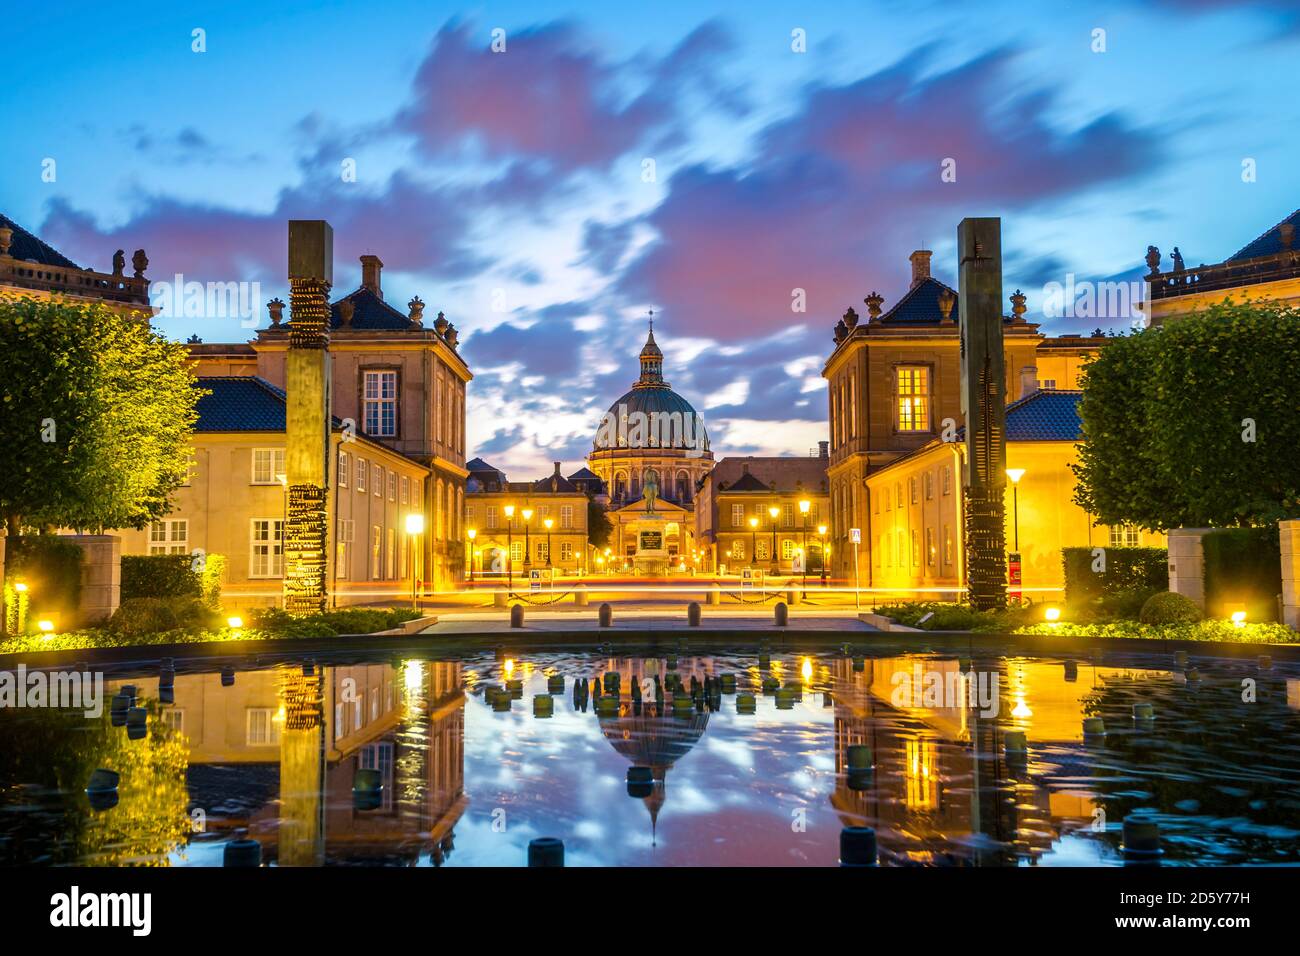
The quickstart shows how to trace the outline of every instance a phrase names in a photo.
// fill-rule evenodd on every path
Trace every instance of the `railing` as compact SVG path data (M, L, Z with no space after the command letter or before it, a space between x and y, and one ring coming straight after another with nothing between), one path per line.
M1155 300L1221 290L1279 280L1300 277L1300 251L1285 251L1273 255L1156 275L1147 277L1150 284L1150 299Z
M149 279L122 275L113 275L66 267L33 263L0 255L0 286L8 286L45 292L93 298L148 307Z

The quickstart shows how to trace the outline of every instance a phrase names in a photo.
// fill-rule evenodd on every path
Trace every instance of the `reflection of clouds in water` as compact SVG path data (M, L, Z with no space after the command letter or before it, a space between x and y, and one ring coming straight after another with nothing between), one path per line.
M740 769L748 769L754 766L754 754L752 748L744 740L731 740L720 737L706 736L703 742L703 751L716 755Z

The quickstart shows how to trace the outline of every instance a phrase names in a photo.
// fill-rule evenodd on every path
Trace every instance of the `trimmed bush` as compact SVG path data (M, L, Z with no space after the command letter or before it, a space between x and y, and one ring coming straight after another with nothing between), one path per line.
M28 585L29 621L43 614L75 614L80 605L83 553L81 547L71 540L53 535L32 535L6 538L5 565L7 583L22 581Z
M1227 617L1225 604L1244 604L1249 621L1276 621L1278 617L1277 596L1282 592L1280 543L1277 526L1258 528L1237 528L1211 531L1202 538L1204 558L1204 577L1206 605L1212 616Z
M1093 571L1095 549L1086 547L1069 547L1062 550L1063 559L1065 598L1067 605L1081 605L1105 596L1128 592L1154 592L1168 590L1168 552L1164 548L1104 547L1105 570L1102 574Z
M394 628L405 622L421 616L420 612L409 609L348 608L329 611L323 614L300 618L292 616L280 609L271 608L255 612L252 619L255 627L269 632L276 636L303 637L327 637L340 635L365 634Z
M192 557L188 554L178 555L123 556L121 560L121 598L123 602L138 598L199 597L202 593L202 582L199 574L192 569Z
M109 630L119 634L129 636L138 636L175 630L179 626L177 617L169 601L161 598L147 597L136 597L122 602L109 621Z
M1138 620L1143 624L1170 624L1199 622L1203 616L1196 604L1185 596L1166 591L1152 595L1142 607Z
M226 568L226 557L219 554L208 554L205 559L203 569L200 573L201 596L204 602L211 610L216 611L220 610L220 596Z

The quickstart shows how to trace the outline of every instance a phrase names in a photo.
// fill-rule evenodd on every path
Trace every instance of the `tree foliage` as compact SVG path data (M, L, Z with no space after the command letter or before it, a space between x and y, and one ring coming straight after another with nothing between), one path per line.
M1103 524L1131 524L1155 531L1177 527L1262 525L1300 514L1300 311L1273 305L1228 303L1111 341L1085 370L1080 412L1083 434L1077 476L1076 502Z
M187 479L192 452L189 442L200 394L183 345L169 341L144 323L101 305L22 299L0 301L0 438L8 463L0 472L0 511L11 529L54 526L96 531L108 528L140 527L168 512L168 495Z
M600 550L607 546L612 533L613 527L605 506L593 498L589 498L587 510L588 520L588 539L591 546L597 550Z

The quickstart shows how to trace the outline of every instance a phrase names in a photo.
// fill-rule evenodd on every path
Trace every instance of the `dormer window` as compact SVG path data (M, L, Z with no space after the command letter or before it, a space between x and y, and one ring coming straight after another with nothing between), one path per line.
M368 370L363 372L363 418L365 433L372 436L383 437L395 437L397 433L397 370Z

